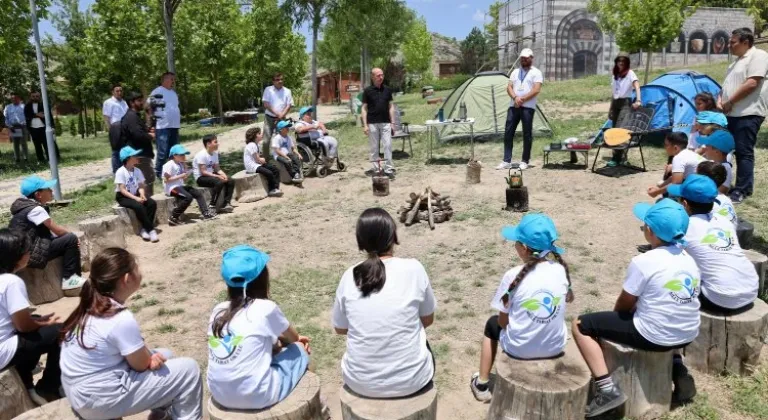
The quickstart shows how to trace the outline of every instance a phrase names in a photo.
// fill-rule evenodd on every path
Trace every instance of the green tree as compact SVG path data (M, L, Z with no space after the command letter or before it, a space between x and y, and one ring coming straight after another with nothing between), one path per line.
M360 62L360 47L356 43L348 42L347 37L346 30L338 25L327 25L323 30L323 40L319 41L318 46L318 56L319 65L333 72L340 72L355 71L359 70Z
M38 83L35 51L33 45L28 41L32 34L31 17L28 0L0 0L0 9L3 13L3 19L0 25L0 97L7 97L12 91L27 92L29 88L35 89ZM47 17L46 9L49 5L49 0L37 0L37 19L43 19Z
M432 53L432 38L427 28L425 19L423 17L418 19L414 19L407 31L402 47L404 58L405 69L410 73L418 74L422 76L431 69Z
M484 28L486 43L487 44L483 58L483 64L498 63L498 54L499 38L498 31L500 10L503 5L501 1L496 1L489 6L489 15L491 19L488 23L484 24Z
M54 131L56 136L59 137L63 134L63 128L61 124L60 118L57 116L55 116L54 121Z
M158 0L162 12L166 41L167 70L175 73L175 60L174 49L175 51L174 41L173 22L174 16L182 0Z
M617 45L623 50L633 52L645 50L647 54L644 84L648 81L652 51L660 50L678 35L686 18L695 11L695 0L589 0L588 11L597 15L600 27L605 31L614 34Z
M69 134L73 137L77 136L77 129L75 119L70 117L69 120Z
M460 45L462 57L461 62L461 67L462 73L471 74L475 74L483 65L487 56L487 49L486 38L479 28L474 27Z

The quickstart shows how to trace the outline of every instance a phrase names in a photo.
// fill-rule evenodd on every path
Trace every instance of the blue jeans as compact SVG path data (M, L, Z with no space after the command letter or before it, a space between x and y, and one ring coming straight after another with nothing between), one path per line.
M510 163L512 158L513 144L514 137L519 123L522 121L523 127L523 146L522 161L528 163L530 159L531 150L533 138L533 122L535 109L523 107L517 108L513 106L508 109L505 127L504 144L504 162Z
M735 153L737 170L735 187L732 190L747 196L752 195L754 183L754 149L756 145L758 131L765 118L760 116L746 116L742 117L727 117L728 123L728 129L734 137L735 143Z
M278 372L280 376L280 386L279 401L282 401L289 396L291 392L297 385L307 370L309 361L309 357L302 345L299 343L293 343L284 348L281 352L274 356L270 367Z
M157 151L155 163L155 172L157 177L161 179L163 165L167 162L169 151L171 147L179 143L179 128L168 128L166 129L160 129L156 130L156 145Z
M111 155L111 159L112 173L114 174L122 165L122 164L119 158L119 150L113 150Z

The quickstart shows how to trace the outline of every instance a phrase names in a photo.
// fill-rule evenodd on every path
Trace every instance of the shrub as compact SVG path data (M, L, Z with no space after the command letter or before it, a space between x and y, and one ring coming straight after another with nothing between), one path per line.
M54 119L54 131L56 136L58 137L62 135L63 133L63 128L61 124L61 122L58 116L57 115Z
M414 84L411 91L415 93L421 92L421 88L425 86L432 86L435 91L446 90L453 90L472 77L472 75L466 74L456 74L449 77L443 78L423 78Z
M78 135L76 123L74 118L70 117L69 120L69 132L72 137L74 137Z
M85 134L85 122L84 122L82 114L78 114L78 130L77 134L81 136L84 136Z

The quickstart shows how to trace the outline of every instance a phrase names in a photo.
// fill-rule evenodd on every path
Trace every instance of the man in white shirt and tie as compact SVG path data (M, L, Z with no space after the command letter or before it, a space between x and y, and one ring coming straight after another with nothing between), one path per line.
M119 158L119 151L124 146L121 142L121 120L128 110L128 106L123 97L123 88L119 85L114 85L112 89L112 96L104 101L102 113L104 118L105 126L108 127L109 139L112 151L112 170L114 174L122 165Z
M284 86L283 76L280 72L273 76L273 85L268 87L264 91L262 100L265 111L264 134L264 139L271 140L275 127L276 123L285 118L288 114L294 104L291 91Z

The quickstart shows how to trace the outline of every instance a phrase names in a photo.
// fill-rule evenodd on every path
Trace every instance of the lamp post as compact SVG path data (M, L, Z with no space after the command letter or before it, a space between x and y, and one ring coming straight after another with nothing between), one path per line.
M46 140L48 147L48 154L52 180L56 178L57 182L53 190L55 200L61 200L61 185L58 172L58 165L54 135L54 129L52 126L52 119L48 100L47 87L44 70L44 65L39 33L38 22L36 12L36 4L35 0L30 0L30 9L33 33L36 51L37 63L39 75L43 109L45 117L46 132Z

